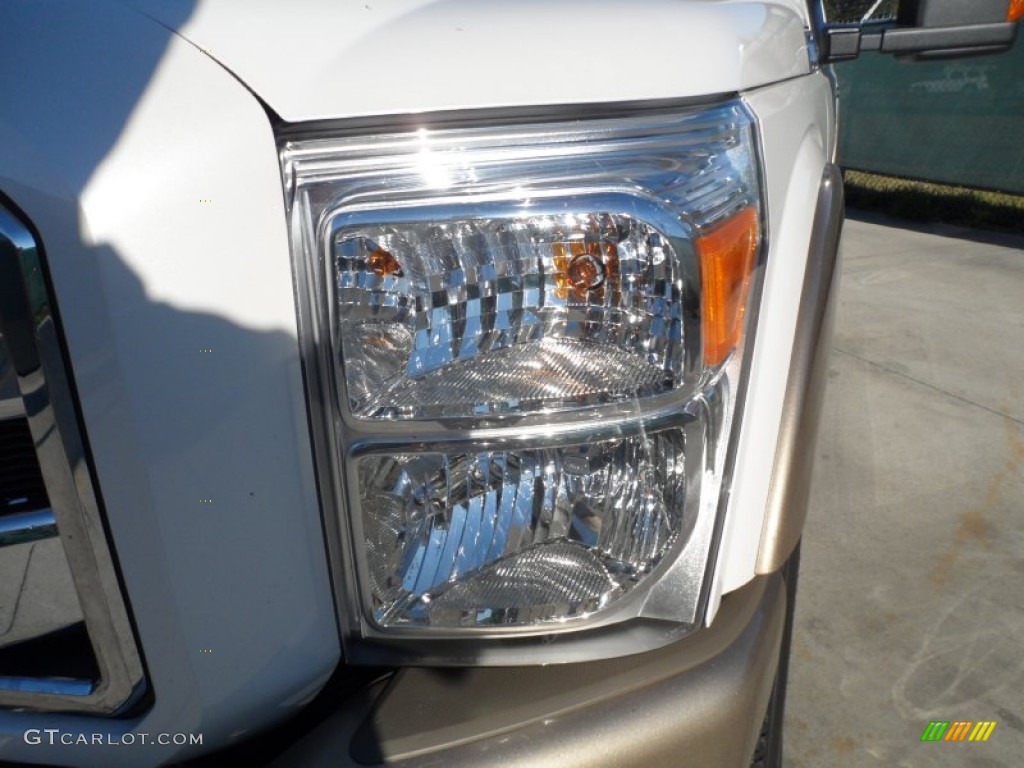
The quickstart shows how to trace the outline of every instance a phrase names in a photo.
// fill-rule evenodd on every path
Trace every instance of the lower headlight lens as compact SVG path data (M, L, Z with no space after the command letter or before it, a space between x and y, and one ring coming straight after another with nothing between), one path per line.
M680 534L685 490L683 433L675 429L652 434L551 449L442 454L416 453L361 458L359 462L359 490L375 617L383 625L407 623L448 626L517 625L569 619L591 614L641 582Z

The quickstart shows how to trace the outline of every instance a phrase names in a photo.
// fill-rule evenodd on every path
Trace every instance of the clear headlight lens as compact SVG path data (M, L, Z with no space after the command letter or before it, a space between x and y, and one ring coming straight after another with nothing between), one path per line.
M690 625L698 616L740 374L746 304L757 266L762 215L751 117L740 102L707 108L520 126L446 128L347 138L311 138L284 143L282 157L300 296L314 410L323 409L316 440L329 502L336 507L344 583L342 601L348 637L392 643L420 637L563 631L652 618Z
M363 530L367 542L374 613L378 622L451 626L516 625L562 620L592 613L635 586L664 555L681 530L685 484L683 434L676 429L650 435L601 441L563 448L447 454L417 453L361 458L358 471Z
M681 381L683 363L680 261L662 233L630 216L610 213L556 213L541 216L517 211L505 216L442 219L344 227L334 234L333 257L337 283L337 335L346 376L349 404L357 418L436 418L563 409L669 391Z

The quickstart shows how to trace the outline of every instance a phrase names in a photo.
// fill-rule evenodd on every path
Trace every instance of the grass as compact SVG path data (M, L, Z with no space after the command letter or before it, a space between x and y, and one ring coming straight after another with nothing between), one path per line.
M917 181L846 169L844 175L847 207L873 211L909 220L925 222L938 222L985 230L1024 233L1024 195L1019 195L981 190L937 183Z

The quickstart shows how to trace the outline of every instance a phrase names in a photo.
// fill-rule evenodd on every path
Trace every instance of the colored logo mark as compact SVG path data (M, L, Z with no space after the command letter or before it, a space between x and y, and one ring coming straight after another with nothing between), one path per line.
M921 737L920 741L987 741L991 735L996 725L996 721L931 721L925 729Z

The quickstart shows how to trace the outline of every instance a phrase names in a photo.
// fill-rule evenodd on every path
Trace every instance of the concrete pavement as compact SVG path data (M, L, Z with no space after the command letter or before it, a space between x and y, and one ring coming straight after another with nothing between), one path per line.
M811 510L805 531L787 711L786 763L793 768L860 766L1021 766L1024 757L1024 238L983 235L959 230L924 232L867 220L848 220L845 229L839 312L817 455ZM994 720L998 723L987 743L920 742L929 720Z

